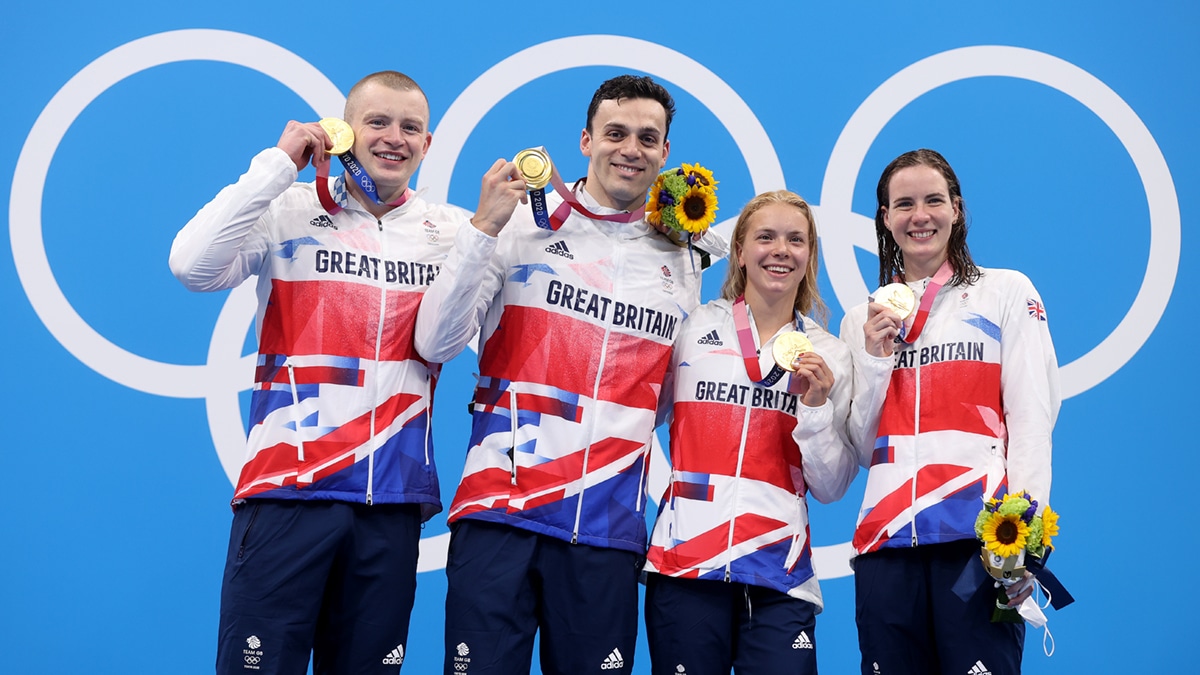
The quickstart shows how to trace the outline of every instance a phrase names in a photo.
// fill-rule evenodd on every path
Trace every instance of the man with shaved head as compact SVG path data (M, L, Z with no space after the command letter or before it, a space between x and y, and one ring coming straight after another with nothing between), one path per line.
M469 213L454 207L430 204L414 194L409 183L431 144L429 105L413 79L392 70L366 76L351 89L345 105L345 124L288 121L277 145L254 156L248 171L204 206L176 237L170 256L171 271L192 291L230 289L257 275L259 349L249 416L248 452L233 498L234 515L222 588L217 673L306 673L311 656L314 673L397 673L405 657L422 522L442 510L430 431L432 392L438 369L415 353L412 332L418 306ZM315 182L298 183L296 176L311 163L318 170ZM331 152L338 154L346 174L328 176Z

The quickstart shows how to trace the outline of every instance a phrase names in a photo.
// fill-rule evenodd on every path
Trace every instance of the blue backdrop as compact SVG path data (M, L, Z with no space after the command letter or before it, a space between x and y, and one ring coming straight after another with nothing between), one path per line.
M101 5L70 0L59 4L24 3L6 10L0 90L6 92L0 165L10 245L0 256L1 327L7 343L2 398L5 421L0 617L0 670L16 673L202 673L212 671L219 588L251 370L253 301L248 289L213 295L190 294L170 275L165 261L173 236L198 208L243 171L253 153L276 142L286 121L340 114L344 93L363 73L401 69L422 84L433 106L434 144L417 180L428 198L474 208L481 174L495 158L544 144L568 178L585 172L577 141L590 95L600 81L621 71L644 71L666 82L678 99L670 163L699 161L718 174L723 228L754 193L786 185L816 204L822 251L822 291L837 327L844 308L862 300L876 273L870 218L875 181L887 160L916 146L940 149L958 170L972 222L970 243L979 264L1027 272L1044 295L1067 395L1055 434L1053 506L1063 515L1054 567L1079 602L1049 618L1058 651L1044 657L1040 632L1029 631L1024 672L1121 673L1186 669L1198 589L1188 487L1200 464L1187 438L1185 394L1195 378L1188 324L1199 265L1185 224L1197 222L1200 9L1182 0L1140 8L1128 3L722 3L540 5L256 3L217 1L175 7L121 0ZM858 657L844 549L862 493L862 476L840 504L813 507L812 526L827 608L818 621L819 662L825 673L854 673ZM418 602L405 673L435 673L440 665L445 514L425 526ZM448 364L434 422L444 495L452 495L463 461L473 353ZM717 293L724 263L707 272L705 299ZM649 672L643 638L636 671Z

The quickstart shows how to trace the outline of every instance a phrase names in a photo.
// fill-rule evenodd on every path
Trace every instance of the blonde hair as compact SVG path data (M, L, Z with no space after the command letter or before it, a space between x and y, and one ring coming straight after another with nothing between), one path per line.
M344 119L350 121L354 108L358 103L357 99L361 89L372 82L397 91L417 91L425 101L428 111L428 98L417 83L410 77L402 73L390 70L377 72L366 76L353 85L346 97L346 102L344 112Z
M734 228L727 274L721 290L721 297L732 302L745 293L746 281L745 268L736 263L743 248L751 217L765 206L776 204L782 204L794 207L802 213L808 222L809 257L805 275L797 290L794 306L804 316L812 315L823 326L827 325L829 311L819 296L817 280L819 251L815 219L807 202L796 193L785 190L778 190L763 193L755 197L742 209Z

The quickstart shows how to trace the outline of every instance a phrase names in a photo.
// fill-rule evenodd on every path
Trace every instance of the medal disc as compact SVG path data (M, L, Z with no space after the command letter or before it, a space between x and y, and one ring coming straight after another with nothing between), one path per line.
M552 166L547 153L542 148L533 148L520 151L513 161L524 180L528 190L537 190L543 188L551 182Z
M343 120L336 118L322 118L319 123L331 140L333 146L327 151L332 155L340 155L345 153L352 148L354 141L354 133L350 126Z
M874 302L885 305L894 311L902 321L908 319L916 308L915 295L910 287L902 283L891 283L877 290L873 297Z
M813 345L809 338L802 332L796 331L778 335L773 345L772 354L775 361L780 367L790 372L794 372L793 362L801 354L813 351Z

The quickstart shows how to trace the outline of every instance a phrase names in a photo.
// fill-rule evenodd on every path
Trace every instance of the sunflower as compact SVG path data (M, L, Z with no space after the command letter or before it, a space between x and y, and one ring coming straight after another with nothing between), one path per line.
M651 186L646 206L645 215L646 221L655 226L661 225L662 219L660 196L662 189L662 180L658 180Z
M682 163L682 171L686 174L693 174L695 177L695 181L689 181L690 185L698 181L702 187L710 187L715 191L717 183L711 171L698 164L692 164Z
M718 208L715 194L709 189L693 186L683 195L675 207L675 218L684 230L694 233L705 231L715 220L715 212Z
M1048 506L1046 506L1041 516L1043 527L1042 542L1044 546L1051 546L1051 540L1053 536L1057 536L1059 532L1059 528L1057 524L1059 515Z
M988 550L1000 556L1005 557L1016 555L1024 549L1029 531L1029 526L1017 515L1003 515L995 512L984 524L982 538Z

